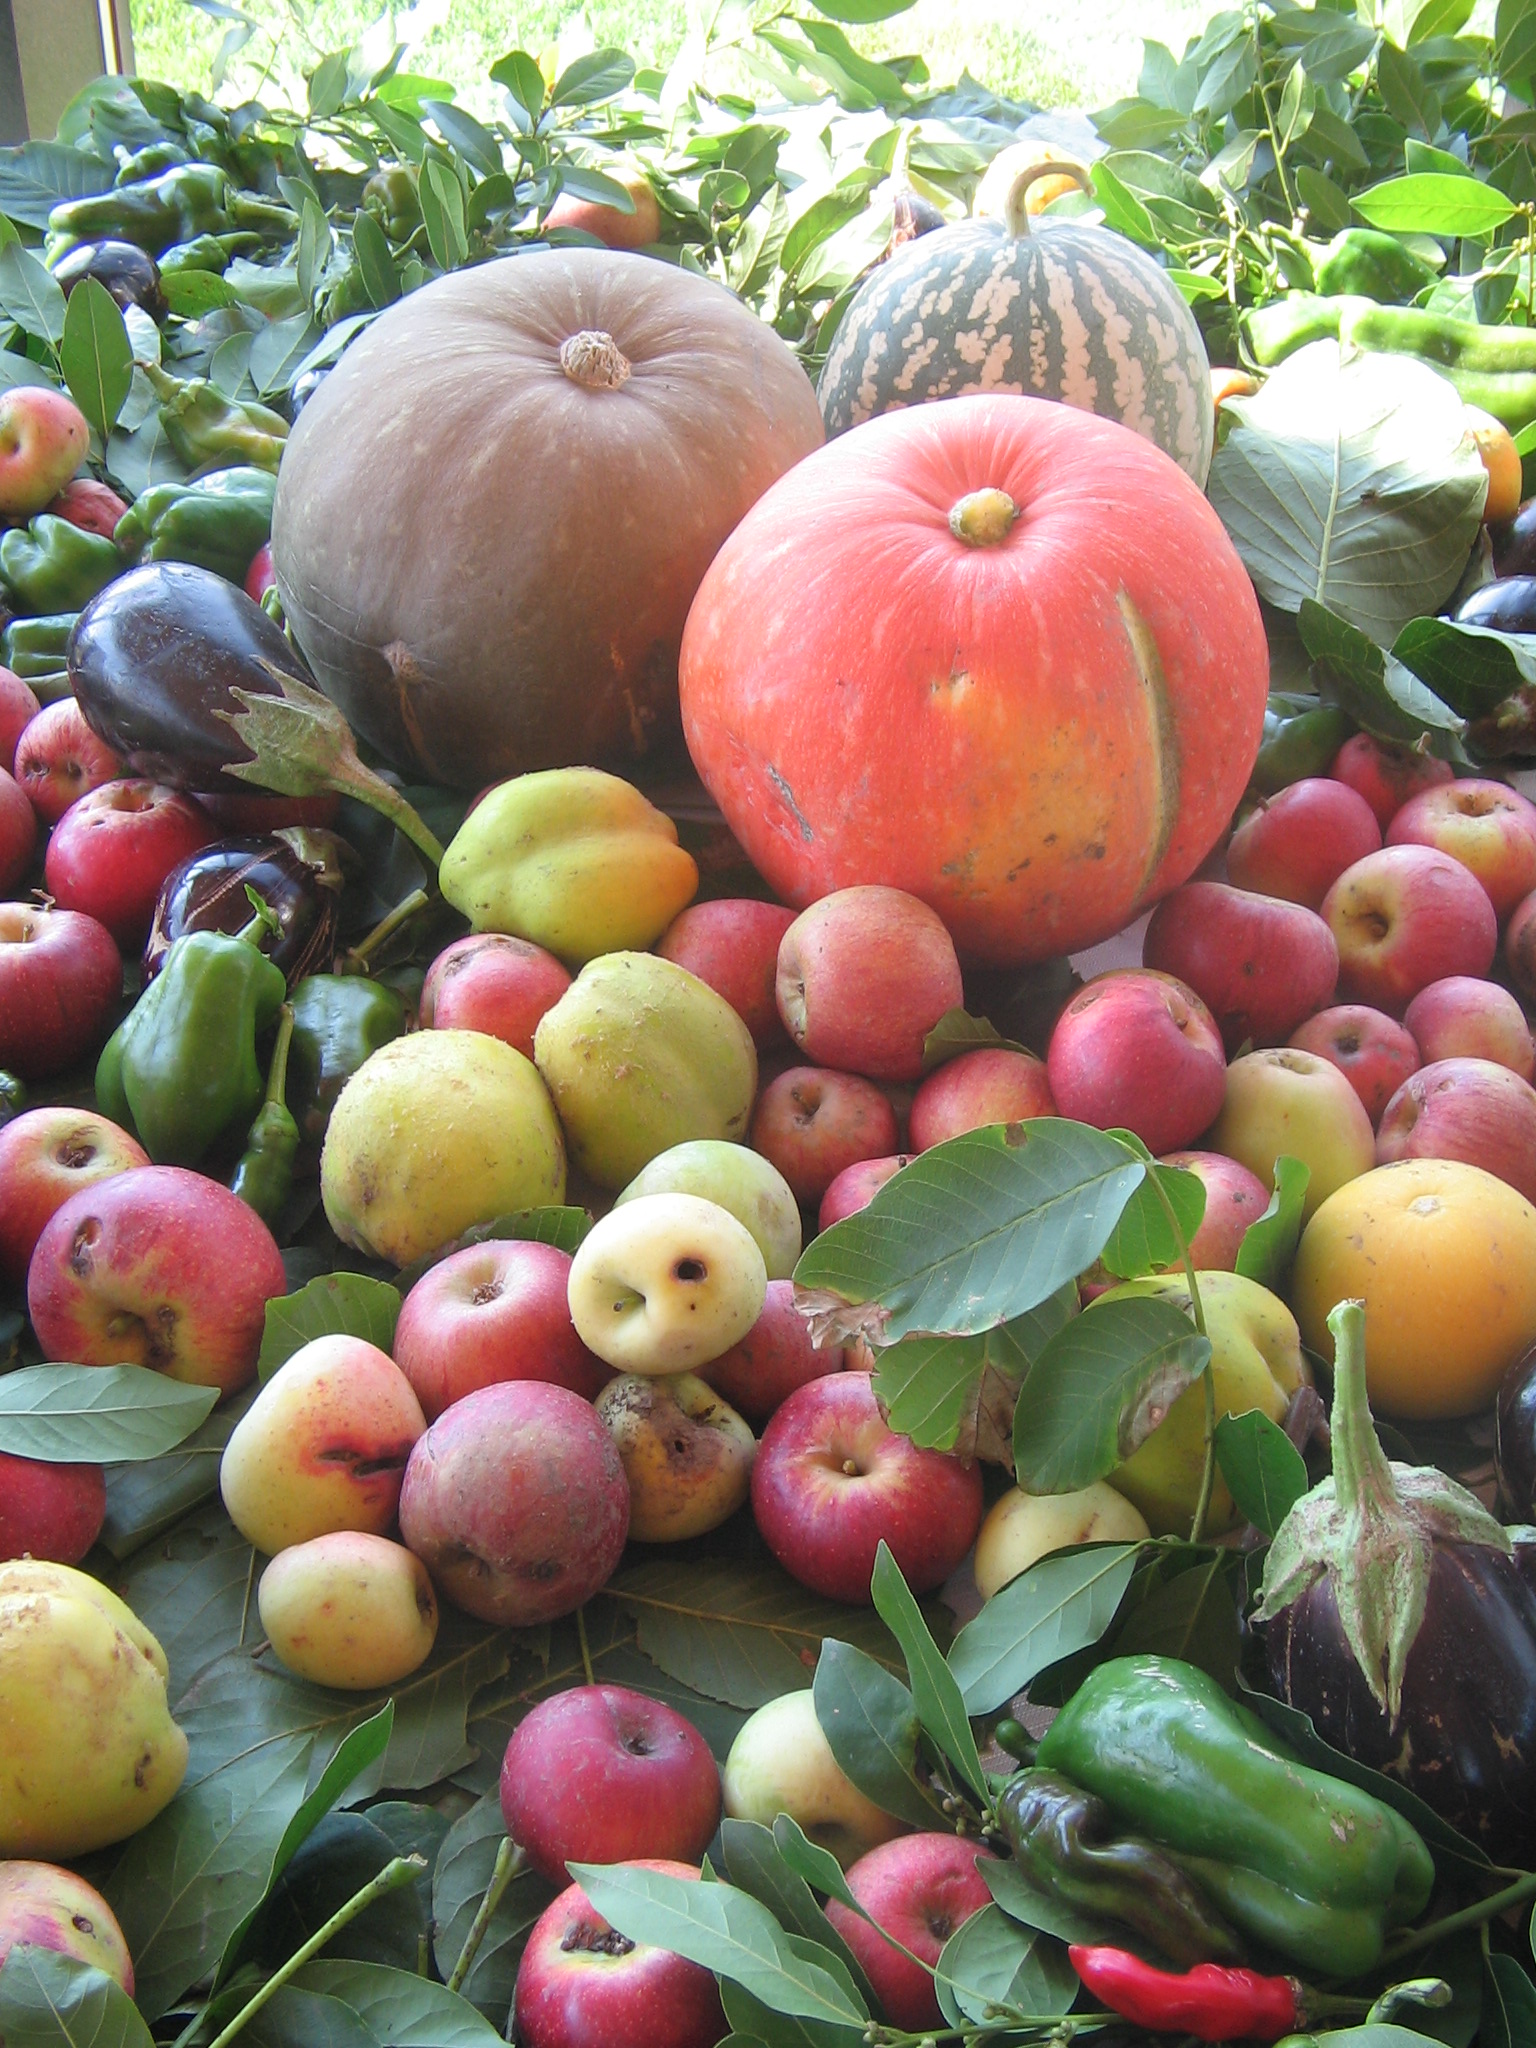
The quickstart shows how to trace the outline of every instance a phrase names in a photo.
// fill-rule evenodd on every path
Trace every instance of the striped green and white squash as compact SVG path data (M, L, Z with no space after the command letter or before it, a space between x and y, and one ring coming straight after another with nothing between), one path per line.
M1068 219L1029 221L1021 200L1027 172L1015 188L1007 224L978 220L953 225L910 242L869 275L854 296L836 333L817 387L828 436L900 407L974 393L1020 393L1051 398L1119 421L1154 442L1203 487L1215 433L1209 363L1198 326L1178 290L1148 254L1112 230Z

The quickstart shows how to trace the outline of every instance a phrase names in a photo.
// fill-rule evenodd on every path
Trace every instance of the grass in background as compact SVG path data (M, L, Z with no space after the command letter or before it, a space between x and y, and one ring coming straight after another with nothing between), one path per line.
M1198 33L1218 0L1100 0L1091 8L1076 0L964 0L920 0L910 12L872 28L850 32L857 46L873 56L919 52L936 81L953 81L963 69L997 91L1046 106L1099 106L1131 89L1140 67L1142 37L1163 41L1180 54L1187 38ZM449 79L471 101L483 99L488 65L512 47L540 50L585 18L597 43L623 47L643 63L665 65L676 52L684 31L685 0L428 0L414 10L398 9L400 39L413 42L412 67ZM224 30L181 0L130 0L136 59L140 74L203 90ZM322 50L349 46L389 11L376 0L317 0L312 31ZM248 10L267 20L279 16L279 0L243 0ZM428 32L412 34L410 12Z

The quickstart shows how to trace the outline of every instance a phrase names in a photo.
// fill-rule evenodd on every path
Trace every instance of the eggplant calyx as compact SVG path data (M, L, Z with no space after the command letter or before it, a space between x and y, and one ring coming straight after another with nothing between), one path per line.
M1331 1419L1333 1473L1293 1506L1276 1533L1266 1560L1257 1621L1271 1621L1325 1578L1330 1580L1342 1629L1374 1698L1394 1728L1399 1720L1405 1667L1423 1620L1436 1544L1483 1545L1511 1554L1509 1534L1472 1494L1435 1468L1413 1467L1388 1461L1376 1435L1366 1393L1364 1304L1350 1300L1336 1305L1327 1320L1336 1342Z

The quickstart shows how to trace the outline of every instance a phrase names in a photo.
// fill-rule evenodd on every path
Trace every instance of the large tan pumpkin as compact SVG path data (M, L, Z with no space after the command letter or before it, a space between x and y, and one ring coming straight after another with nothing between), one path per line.
M275 577L294 633L320 681L360 731L403 769L466 788L529 769L638 755L677 720L677 655L689 603L720 544L769 485L824 438L812 385L787 346L724 288L658 260L612 251L574 249L512 257L438 280L387 311L347 352L299 416L280 469L273 528Z

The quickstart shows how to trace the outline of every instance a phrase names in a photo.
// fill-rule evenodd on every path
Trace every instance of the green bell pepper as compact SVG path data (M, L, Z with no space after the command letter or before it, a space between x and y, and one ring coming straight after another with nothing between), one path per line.
M1338 338L1342 299L1304 291L1289 292L1243 314L1241 327L1253 360L1262 367L1273 367L1295 351L1317 340Z
M300 1140L298 1127L285 1102L286 1074L294 1023L292 1006L285 1003L279 1013L279 1024L269 1070L265 1099L252 1125L245 1150L237 1164L231 1183L231 1190L271 1226L278 1221L291 1191L293 1166Z
M1092 1672L1048 1729L1038 1748L1038 1764L1063 1775L1104 1801L1118 1822L1143 1832L1170 1852L1230 1922L1269 1947L1324 1975L1351 1977L1374 1968L1389 1930L1418 1916L1428 1899L1435 1875L1429 1852L1411 1824L1370 1794L1303 1764L1287 1745L1200 1669L1177 1659L1143 1654L1109 1660Z
M62 679L67 692L67 645L78 615L78 611L66 611L10 621L0 635L0 643L5 665L29 683L41 702L56 679Z
M1297 780L1324 775L1339 749L1355 730L1354 721L1338 707L1320 705L1285 717L1266 712L1264 734L1250 778L1250 786L1264 796L1273 795Z
M418 174L414 166L393 166L374 172L363 188L362 205L377 221L391 241L404 243L423 220L418 187Z
M321 974L302 979L291 992L294 1028L289 1064L289 1102L305 1141L316 1145L323 1138L334 1104L343 1086L373 1052L405 1032L406 1006L398 992L364 976Z
M167 140L145 146L128 157L122 164L114 180L114 186L119 189L129 185L145 182L165 172L192 161L190 153L179 144Z
M213 570L235 583L242 583L253 558L269 539L276 478L270 470L243 466L217 471L187 484L167 483L151 487L136 500L114 529L113 546L131 562L142 559L182 561Z
M1366 227L1348 227L1334 236L1316 270L1317 293L1325 296L1360 295L1384 304L1406 303L1435 279L1435 272L1394 235Z
M261 237L249 231L219 235L203 234L168 247L157 259L162 276L190 271L204 271L221 275L235 256L259 246Z
M0 539L0 575L17 608L31 615L49 615L79 609L123 569L122 559L111 541L52 514L40 513L24 528L11 528Z
M230 400L206 378L179 380L148 361L140 366L160 402L160 419L172 448L193 470L240 464L276 471L289 430L288 422L279 414L255 402Z
M1536 329L1462 321L1416 308L1378 306L1369 301L1348 300L1340 320L1340 341L1370 352L1410 355L1442 372L1453 383L1464 401L1489 412L1515 434L1536 419Z
M265 1077L256 1059L256 1040L275 1020L286 993L284 974L260 949L260 939L276 922L264 905L238 935L203 930L185 934L172 944L161 970L103 1050L96 1072L96 1097L104 1114L134 1130L153 1161L193 1167L227 1134L248 1129L265 1096Z
M151 178L113 188L103 193L66 201L51 208L47 224L50 236L68 244L87 240L118 239L137 243L151 255L197 236L244 228L282 233L292 232L296 220L291 210L239 191L219 165L196 160L177 165Z

